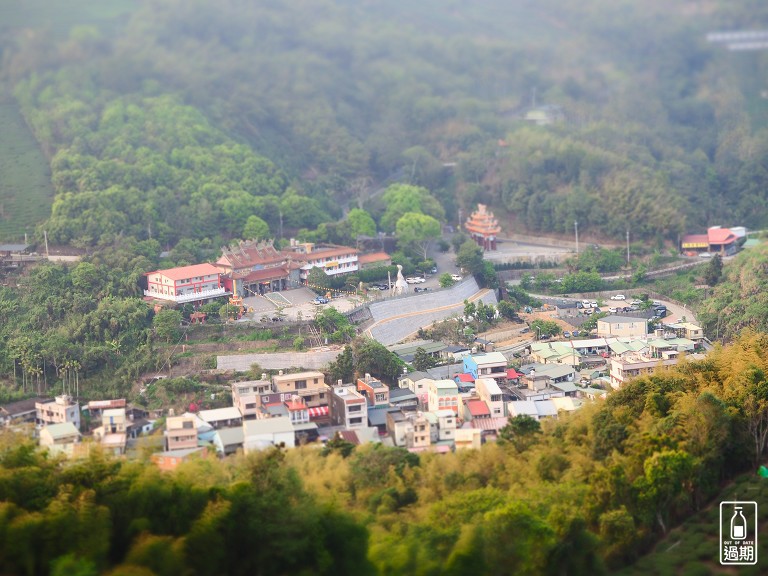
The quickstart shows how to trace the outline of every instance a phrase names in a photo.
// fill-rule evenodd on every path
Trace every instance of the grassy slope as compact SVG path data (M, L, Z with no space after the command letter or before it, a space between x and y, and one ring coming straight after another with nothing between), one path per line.
M48 163L23 119L15 103L8 99L0 102L0 240L22 241L25 232L33 232L35 225L48 217L54 192L51 184Z
M739 477L735 482L724 489L719 496L706 508L680 526L671 531L667 538L657 544L654 550L630 567L617 573L623 576L644 576L649 574L680 575L733 574L737 573L741 576L764 574L768 561L768 479L763 479L754 474ZM756 501L758 505L759 523L758 550L758 564L754 566L724 567L719 564L719 502L734 500Z
M51 183L49 165L12 99L0 95L0 241L20 242L25 232L33 232L35 225L49 217L54 193ZM59 37L65 36L73 25L90 23L97 24L112 21L134 8L137 3L133 0L105 0L98 2L87 0L0 0L0 31L25 27L46 28Z

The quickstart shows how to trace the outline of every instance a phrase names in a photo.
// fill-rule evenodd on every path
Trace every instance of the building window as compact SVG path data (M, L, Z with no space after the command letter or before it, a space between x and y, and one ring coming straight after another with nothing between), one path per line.
M349 423L350 425L355 424L361 424L362 422L362 418L360 417L355 417L357 418L353 418L349 419Z
M326 393L322 392L318 394L318 398L321 399L325 398L325 394Z
M348 412L353 413L360 412L362 408L361 405L353 405L348 408Z
M185 429L191 429L194 427L194 423L191 421L186 421L182 423L182 428Z
M295 389L297 390L301 389L305 389L307 388L307 384L306 380L299 380L295 382Z

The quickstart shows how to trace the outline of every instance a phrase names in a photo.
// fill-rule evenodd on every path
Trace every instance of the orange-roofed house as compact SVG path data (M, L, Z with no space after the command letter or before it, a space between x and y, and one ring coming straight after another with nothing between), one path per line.
M730 229L718 227L710 227L707 232L707 236L709 244L709 251L715 253L720 253L722 256L735 254L736 250L738 237Z
M144 274L147 278L147 290L143 291L146 297L174 302L179 304L202 301L223 296L229 294L221 284L219 269L211 264L206 263L155 271Z
M379 267L386 267L392 264L391 256L385 252L378 252L374 253L364 254L358 256L358 263L361 270Z
M501 230L499 225L492 212L488 211L486 205L482 204L478 204L478 209L469 216L464 225L471 238L481 247L485 250L496 250L497 246L497 237Z

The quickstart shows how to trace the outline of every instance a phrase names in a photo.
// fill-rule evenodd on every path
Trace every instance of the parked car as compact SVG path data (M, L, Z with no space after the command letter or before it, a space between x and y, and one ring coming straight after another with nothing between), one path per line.
M324 297L318 296L312 302L315 304L326 304L330 301L328 299Z
M580 331L578 330L573 330L572 333L572 337L576 337L580 336Z
M571 333L568 331L564 331L563 333L563 337L565 338L569 338L571 337Z
M709 252L703 252L699 254L700 259L701 258L712 258L712 254Z
M453 274L452 273L451 278L454 282L458 282L462 280L462 276L461 276L457 274Z
M430 271L430 273L435 274L438 272L437 266L433 266Z
M428 291L428 288L426 287L418 287L418 286L414 288L414 292L416 293L420 293Z
M625 295L621 294L615 294L617 295L613 295L609 298L612 300L618 301L621 300L621 301L626 300L626 299Z
M577 301L576 304L576 308L578 309L582 309L584 308L584 304L580 301Z
M608 309L609 313L614 314L618 312L618 309L614 307L611 307Z
M642 305L642 301L637 299L633 299L630 303L631 306L640 306Z
M410 277L406 278L406 283L411 284L423 283L427 280L426 279L422 277Z

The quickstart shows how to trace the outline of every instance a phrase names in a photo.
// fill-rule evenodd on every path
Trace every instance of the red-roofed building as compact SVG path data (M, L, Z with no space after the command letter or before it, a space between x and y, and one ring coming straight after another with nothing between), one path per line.
M486 402L480 399L470 399L465 401L465 421L471 421L480 418L490 418L491 416L490 410Z
M717 227L712 227L708 229L707 234L710 252L716 252L725 255L729 255L735 253L736 250L738 237L730 229Z
M145 274L147 278L147 290L143 291L146 297L180 303L198 302L227 295L227 290L221 285L219 269L210 264L206 263L149 272Z
M292 254L277 250L273 245L272 241L245 241L233 246L223 248L221 257L215 262L218 269L225 275L222 279L222 285L241 296L249 296L255 294L262 294L284 290L299 285L301 262L294 262Z
M472 383L476 380L475 379L473 375L468 373L461 373L456 376L456 379L460 382Z
M522 375L522 374L517 372L514 368L509 368L511 369L507 369L507 379L510 380L514 380L518 379L523 376Z
M695 253L719 253L722 255L730 255L736 252L739 237L733 230L717 226L713 226L708 229L706 234L689 234L684 236L681 241L681 250L695 256Z
M708 234L690 234L683 236L680 247L684 250L707 250L709 246Z
M488 211L486 205L482 204L478 204L478 209L472 213L465 223L464 226L472 239L485 250L496 250L497 237L501 230L499 225L492 212Z
M308 407L301 397L295 395L291 400L284 403L288 411L290 419L292 424L302 424L310 422L309 410Z

